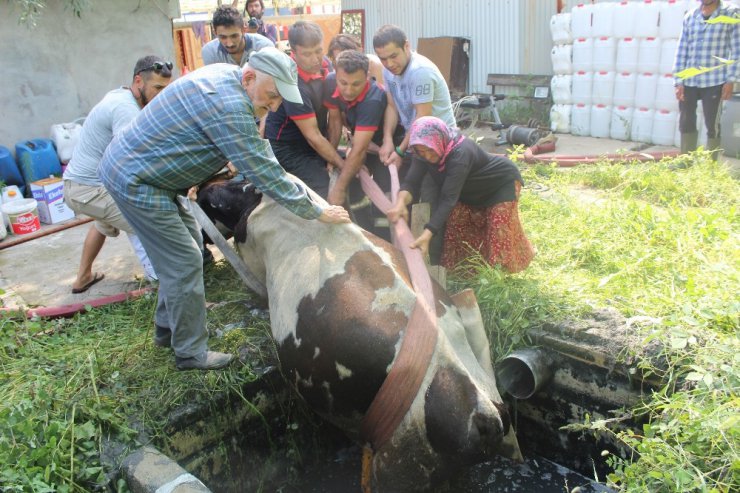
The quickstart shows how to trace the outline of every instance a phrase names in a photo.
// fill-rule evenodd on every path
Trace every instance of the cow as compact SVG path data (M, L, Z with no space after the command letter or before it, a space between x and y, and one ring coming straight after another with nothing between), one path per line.
M230 183L204 189L198 200L203 206L223 202L241 213L234 231L236 251L267 292L272 334L277 345L280 364L291 384L314 411L362 444L362 420L398 357L416 298L404 257L394 246L352 224L331 225L299 218L249 184ZM506 408L496 388L488 341L475 297L468 291L452 297L436 282L434 286L437 338L427 368L421 368L423 380L408 409L388 440L374 450L372 462L373 487L382 492L426 490L467 466L497 455L521 461L519 446ZM309 191L316 202L324 200Z

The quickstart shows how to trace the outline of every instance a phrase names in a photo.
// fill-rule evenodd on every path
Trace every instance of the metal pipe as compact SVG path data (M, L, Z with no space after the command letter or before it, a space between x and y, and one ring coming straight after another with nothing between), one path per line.
M498 363L496 368L497 380L505 391L517 399L528 399L538 391L552 376L551 361L543 350L534 348L525 348L513 352Z

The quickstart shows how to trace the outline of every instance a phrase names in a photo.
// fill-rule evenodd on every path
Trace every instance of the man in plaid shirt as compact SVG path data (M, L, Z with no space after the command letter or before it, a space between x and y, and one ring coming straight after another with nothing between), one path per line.
M712 150L714 159L718 158L720 142L720 102L731 98L733 83L739 81L740 65L736 62L740 56L740 31L737 24L706 22L721 16L735 18L740 15L740 9L733 5L719 0L701 0L701 5L687 13L684 19L682 32L678 45L674 67L674 74L688 68L713 67L722 64L715 56L735 62L684 80L676 79L676 96L679 101L680 115L679 127L681 134L681 153L696 150L698 138L696 119L697 102L701 98L707 133L707 149Z

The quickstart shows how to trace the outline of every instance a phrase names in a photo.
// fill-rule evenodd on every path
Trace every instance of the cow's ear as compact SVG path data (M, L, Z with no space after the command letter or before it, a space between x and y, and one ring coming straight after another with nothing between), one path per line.
M244 193L253 193L256 195L262 195L262 192L252 183L247 183L242 189Z

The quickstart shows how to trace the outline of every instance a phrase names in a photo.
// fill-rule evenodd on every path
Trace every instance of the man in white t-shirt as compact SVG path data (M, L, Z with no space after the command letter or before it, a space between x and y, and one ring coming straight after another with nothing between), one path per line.
M165 88L171 80L173 64L156 56L147 56L139 59L135 65L133 79L130 87L121 87L108 92L92 110L85 120L80 136L64 174L64 199L68 206L77 213L89 216L97 220L88 232L84 244L77 276L72 285L72 293L82 293L104 278L104 273L92 273L92 265L108 236L116 237L122 229L126 232L141 263L147 278L155 281L157 277L144 249L98 177L98 166L107 147L114 137L134 119L142 108Z
M384 120L384 138L379 154L381 160L387 164L401 165L408 143L408 132L413 121L422 116L435 116L443 120L448 126L455 127L456 123L452 107L448 86L437 66L427 58L411 50L406 34L399 27L392 25L384 25L374 34L373 45L376 53L384 67L383 73L388 96L388 104ZM399 122L407 132L402 143L396 147L393 142L393 134Z

